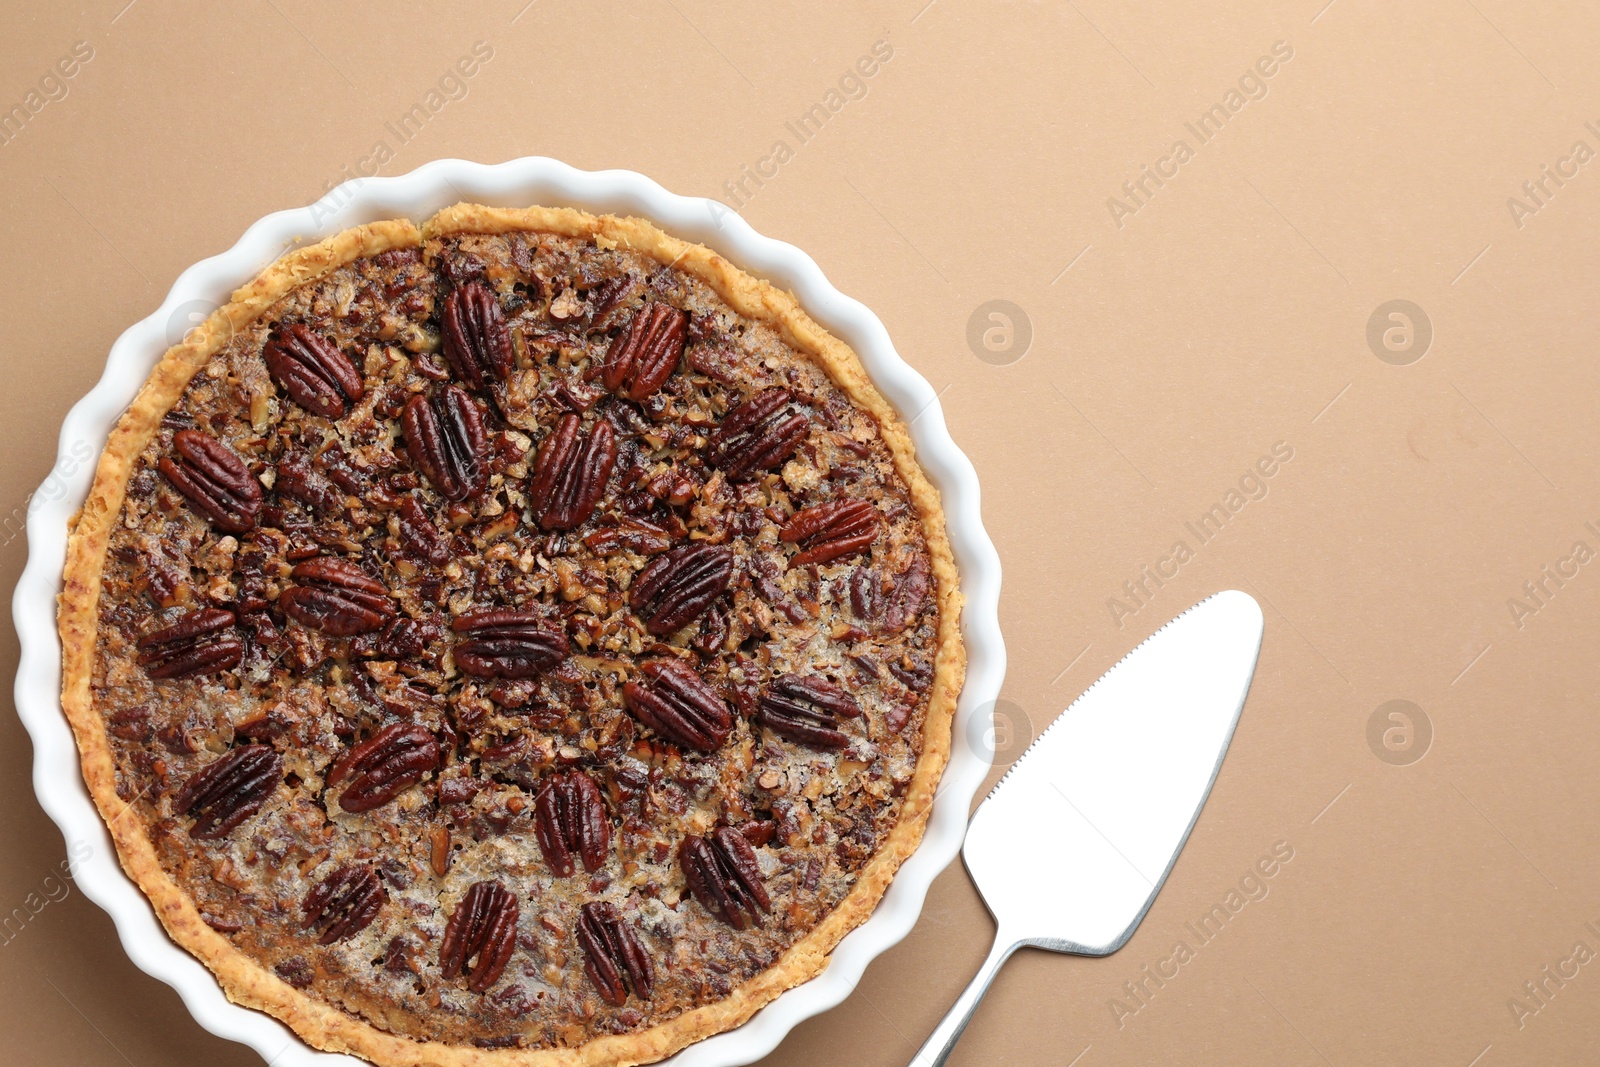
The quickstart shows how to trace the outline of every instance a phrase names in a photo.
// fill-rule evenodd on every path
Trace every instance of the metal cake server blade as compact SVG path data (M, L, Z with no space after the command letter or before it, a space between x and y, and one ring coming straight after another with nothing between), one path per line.
M998 925L995 944L979 972L914 1059L912 1067L937 1067L945 1063L997 970L1018 947L1029 946L1088 956L1110 955L1131 937L1153 902L1199 816L1231 740L1255 669L1263 628L1262 610L1248 594L1231 590L1211 596L1165 625L1093 684L1035 740L982 803L970 823L963 850L965 864Z

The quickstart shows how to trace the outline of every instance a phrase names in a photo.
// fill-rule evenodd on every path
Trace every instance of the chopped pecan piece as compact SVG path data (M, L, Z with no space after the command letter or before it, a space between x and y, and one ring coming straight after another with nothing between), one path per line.
M207 608L188 612L173 624L154 631L139 639L137 663L152 680L175 679L218 672L235 666L242 660L243 644L235 628L235 613L219 609Z
M196 817L188 833L195 839L214 839L224 836L261 809L282 779L282 758L271 746L251 744L237 747L202 769L187 781L174 798L174 811Z
M604 1002L617 1007L624 1005L630 993L641 1000L650 1000L654 979L653 965L632 927L621 916L615 905L601 900L582 905L577 932L578 940L586 955L585 971Z
M483 994L501 976L515 947L519 909L516 897L497 882L480 881L470 887L449 919L440 949L441 971L445 979L456 979L465 971L469 974L468 989Z
M424 727L415 723L391 723L348 750L329 770L326 781L330 788L349 780L338 800L341 810L353 813L368 811L392 800L402 792L418 783L439 766L440 750L436 737Z
M535 800L536 836L547 864L557 876L569 876L575 872L574 857L580 858L585 870L592 874L604 864L610 841L611 826L599 787L587 773L575 770L549 775L543 782Z
M158 470L189 502L194 509L209 519L217 528L229 533L244 533L255 526L262 504L262 486L251 474L243 459L224 443L200 430L178 430L173 437L173 454L160 458Z
M513 353L510 333L497 297L480 281L472 281L448 293L441 314L441 331L445 355L456 376L474 390L483 390L486 385L505 380L513 369Z
M688 319L685 313L668 305L652 302L642 306L610 346L602 372L602 380L606 388L630 400L642 401L656 393L675 370L684 350Z
M655 559L637 575L630 592L630 606L645 623L648 631L657 636L672 633L698 618L727 587L733 572L733 553L728 547L695 542L679 547Z
M639 666L639 679L627 682L623 689L623 703L637 719L673 744L707 753L715 751L725 742L733 727L733 715L727 701L693 669L675 660L650 660Z
M302 929L323 928L318 943L328 945L355 935L370 924L387 900L387 893L374 869L368 865L341 866L309 892L302 904L303 920Z
M879 511L872 503L862 500L840 500L805 508L795 513L780 529L780 541L797 544L800 550L789 561L789 568L831 561L866 549L877 536L881 521Z
M687 836L679 847L678 857L691 893L702 906L736 929L741 930L760 921L760 913L770 909L770 900L753 846L740 831L732 827L722 827L705 837Z
M840 720L859 718L862 714L860 706L846 690L818 675L790 673L778 677L768 685L759 698L760 719L765 726L787 739L819 749L839 749L848 746L849 738L837 728Z
M462 636L454 648L456 665L465 673L476 676L514 679L535 677L562 660L569 652L569 643L565 634L545 628L545 619L537 613L503 609L492 609L463 614L451 622L451 629Z
M448 385L431 400L420 394L407 401L402 413L402 425L407 451L413 463L443 497L453 502L461 502L481 494L487 485L488 469L486 458L488 442L481 413L468 394L458 386Z
M810 420L807 415L788 409L793 396L783 387L773 387L758 392L727 414L709 440L709 460L731 479L740 479L758 471L774 468L787 460L810 431Z
M347 637L379 630L395 613L395 607L387 587L354 563L338 557L319 556L299 563L291 571L292 583L280 593L279 606L287 616L307 627L338 637Z
M261 354L269 374L294 402L317 415L331 419L341 418L353 403L360 401L364 395L363 378L352 363L333 343L303 324L286 322L275 328Z
M580 439L581 418L568 413L539 446L529 489L534 519L547 531L571 530L588 520L601 500L615 463L617 452L614 433L610 423L602 419L595 422L586 439Z

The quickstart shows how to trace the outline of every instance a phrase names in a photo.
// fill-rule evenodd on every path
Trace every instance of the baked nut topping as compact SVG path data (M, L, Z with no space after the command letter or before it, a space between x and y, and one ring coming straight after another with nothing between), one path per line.
M242 657L243 647L234 630L235 616L233 612L212 608L203 608L189 612L171 624L148 634L138 640L138 663L151 679L171 679L218 672L236 666Z
M962 664L954 573L938 507L899 422L851 355L778 291L640 221L459 207L419 232L406 223L376 224L295 252L240 294L221 328L173 350L118 430L75 534L62 604L66 690L90 785L127 865L175 939L206 962L234 999L270 1011L315 1045L389 1064L506 1067L649 1062L741 1020L821 967L840 938L865 919L920 836L945 757Z
M622 692L623 702L633 715L673 745L702 752L713 752L725 742L733 726L733 715L725 699L693 669L676 660L654 660L640 665L638 679L625 683Z
M261 487L236 453L219 441L197 430L185 429L173 434L172 454L161 458L157 467L167 480L185 496L193 508L210 519L217 528L232 533L244 533L254 526L261 507L262 497Z
M733 573L733 554L727 547L692 542L681 546L654 560L639 574L633 586L629 601L631 607L642 618L649 633L659 636L677 631L696 619L726 590Z
M515 947L519 906L515 896L497 882L481 881L471 886L452 914L444 934L440 949L441 973L445 979L454 979L465 973L469 975L468 988L477 994L487 991L501 976Z
M446 501L460 502L482 494L488 474L485 462L487 442L481 413L466 392L457 386L449 385L431 398L418 395L408 401L403 411L403 425L407 451L416 467Z
M222 837L260 810L280 781L282 770L282 757L269 746L253 744L236 747L194 775L173 798L172 810L195 817L188 836L197 839Z
M343 416L351 403L361 400L364 394L364 381L345 355L324 338L302 324L286 323L277 329L262 351L263 361L272 377L296 403L323 417L335 419Z
M647 399L658 391L675 370L684 350L687 318L684 312L662 303L648 303L639 308L628 325L612 344L602 370L602 378L607 389L636 402Z
M328 945L352 937L370 924L387 900L387 895L375 871L369 865L339 867L308 894L303 905L303 929L321 928L318 943Z
M679 849L679 856L689 888L696 900L709 911L737 930L761 921L761 913L770 910L770 900L753 847L741 832L730 827L724 827L707 836L685 838Z
M631 995L643 1000L650 1000L654 977L654 967L632 928L622 918L614 906L606 902L593 902L582 906L578 937L586 955L585 970L604 1002L621 1007Z
M505 380L512 370L512 343L498 299L480 282L474 281L449 293L445 300L441 321L443 345L446 357L457 378L472 389L483 390L486 385Z

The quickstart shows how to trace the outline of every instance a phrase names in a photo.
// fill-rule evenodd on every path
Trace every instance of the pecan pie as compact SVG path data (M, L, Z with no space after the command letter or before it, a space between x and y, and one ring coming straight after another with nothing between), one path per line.
M622 1064L648 1062L741 1022L782 991L817 974L842 936L866 917L920 837L948 750L951 714L963 675L958 592L937 495L917 465L905 428L848 350L777 289L641 220L542 208L514 211L459 204L424 223L373 223L285 255L164 357L112 435L71 536L61 613L66 707L82 751L85 776L128 869L173 937L214 971L231 998L280 1017L312 1044L386 1064Z

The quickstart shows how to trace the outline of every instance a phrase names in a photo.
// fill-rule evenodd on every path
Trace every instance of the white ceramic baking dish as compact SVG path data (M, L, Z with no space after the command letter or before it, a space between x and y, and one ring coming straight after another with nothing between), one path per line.
M422 220L444 206L463 200L499 206L560 205L649 218L680 237L706 244L740 266L794 292L811 315L857 351L874 381L909 424L920 461L942 495L965 602L962 624L969 658L967 681L958 708L953 749L922 845L901 869L873 916L843 940L823 974L781 996L742 1026L689 1047L667 1062L682 1067L731 1067L764 1057L798 1023L839 1003L853 990L868 963L905 936L918 916L929 884L958 853L972 799L991 762L991 713L1004 673L1004 651L997 618L999 559L981 523L979 487L972 465L949 437L935 390L898 355L882 323L868 308L836 291L813 260L799 249L756 233L741 217L714 201L674 195L638 173L619 170L586 173L549 158L529 157L494 165L439 159L402 176L352 179L308 207L269 214L251 226L233 247L182 272L159 309L124 332L112 347L100 382L67 415L60 434L57 465L28 505L28 563L14 593L13 610L22 649L15 690L17 710L34 744L34 782L39 801L64 832L79 888L109 913L134 964L176 989L199 1024L215 1034L250 1045L275 1067L357 1067L356 1059L316 1052L270 1016L229 1003L207 969L166 937L146 899L123 872L82 780L75 744L59 703L61 662L54 621L69 518L87 494L95 463L112 427L164 351L284 250L362 223L399 216Z

